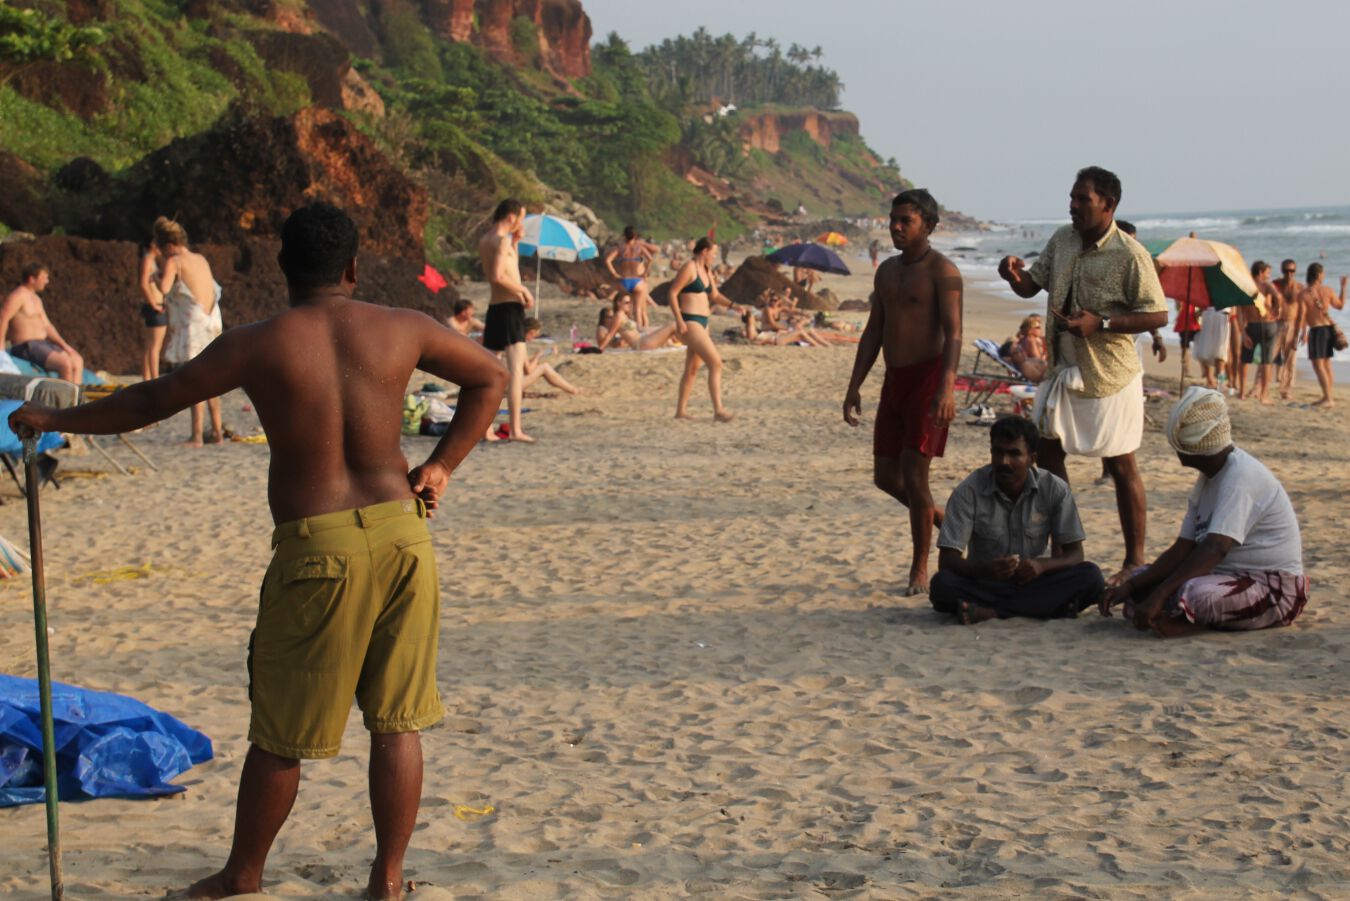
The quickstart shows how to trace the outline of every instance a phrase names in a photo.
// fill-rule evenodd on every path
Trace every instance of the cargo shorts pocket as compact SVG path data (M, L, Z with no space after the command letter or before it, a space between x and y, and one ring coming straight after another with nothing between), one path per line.
M280 563L271 585L264 589L258 624L259 632L268 639L268 643L276 642L285 645L311 640L320 634L334 615L337 606L345 593L350 567L350 560L345 555L311 554L296 557Z

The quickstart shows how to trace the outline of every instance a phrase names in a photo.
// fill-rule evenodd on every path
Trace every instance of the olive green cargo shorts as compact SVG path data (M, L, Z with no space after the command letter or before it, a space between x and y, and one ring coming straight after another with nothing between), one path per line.
M366 728L375 734L417 731L436 723L444 716L435 680L439 616L439 586L424 504L411 498L279 524L273 535L274 556L263 581L256 627L250 641L248 665L252 706L249 740L264 750L288 758L328 758L338 753L353 695L361 709Z

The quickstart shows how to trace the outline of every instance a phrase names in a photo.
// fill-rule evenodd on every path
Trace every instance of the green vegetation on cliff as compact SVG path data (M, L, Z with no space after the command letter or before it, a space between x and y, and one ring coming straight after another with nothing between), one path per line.
M744 129L752 114L800 113L804 106L833 108L841 86L832 71L811 63L820 54L792 44L785 56L774 42L695 33L637 53L613 33L592 48L590 74L567 82L545 67L538 25L523 16L510 21L507 36L519 63L505 66L476 46L439 37L426 23L417 0L386 0L376 7L354 4L378 39L378 59L356 58L330 37L282 31L276 22L246 13L257 4L168 0L100 0L94 24L73 24L65 0L21 0L0 6L0 146L50 175L76 157L89 157L115 175L175 139L202 133L232 110L285 116L314 101L334 104L349 65L378 93L383 109L357 104L346 115L398 166L426 185L431 201L426 249L438 262L464 248L484 209L507 193L537 204L562 191L593 208L614 227L633 221L655 236L699 234L716 225L719 235L735 236L767 214L804 202L814 214L845 215L869 212L900 182L898 169L880 162L855 133L835 134L828 150L801 129L786 129L776 154L753 148ZM719 118L709 100L739 101L740 113ZM307 15L307 3L284 3L288 15ZM88 19L90 5L81 2L78 22Z

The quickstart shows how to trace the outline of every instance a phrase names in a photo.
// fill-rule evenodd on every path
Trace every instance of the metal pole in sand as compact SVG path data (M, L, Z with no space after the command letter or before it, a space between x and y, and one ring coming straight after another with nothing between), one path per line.
M540 304L539 295L541 279L542 257L542 248L536 246L536 258L537 262L536 269L536 289L534 293L535 303L535 307L534 316L542 321L541 309Z
M52 900L59 901L64 898L58 813L58 798L46 609L44 564L39 502L40 480L37 469L37 435L23 438L30 549L40 706L49 862Z

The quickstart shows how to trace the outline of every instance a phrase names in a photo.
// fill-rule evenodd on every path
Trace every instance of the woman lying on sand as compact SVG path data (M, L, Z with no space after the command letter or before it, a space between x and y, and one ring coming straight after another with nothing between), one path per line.
M550 345L547 349L537 353L525 362L523 387L528 388L541 379L553 386L571 395L579 395L582 391L570 383L557 372L550 364L542 362L544 357L556 352L556 345ZM526 342L536 339L543 329L538 319L531 317L524 320Z
M615 298L612 309L601 309L597 325L596 347L604 351L612 344L616 347L624 347L634 350L650 350L673 345L676 331L675 323L653 329L641 331L631 317L633 304L631 296L625 294Z

